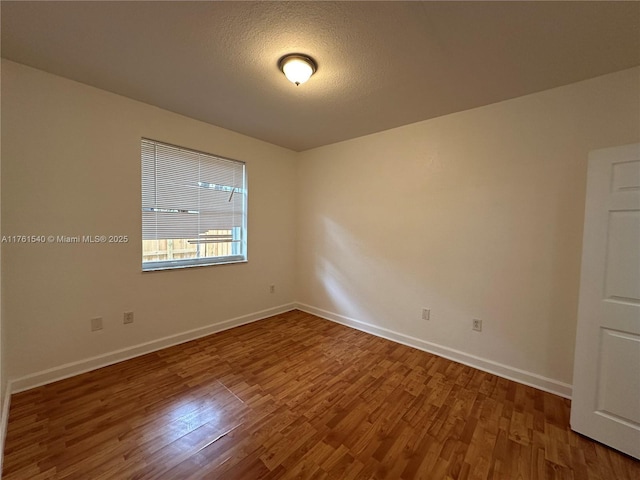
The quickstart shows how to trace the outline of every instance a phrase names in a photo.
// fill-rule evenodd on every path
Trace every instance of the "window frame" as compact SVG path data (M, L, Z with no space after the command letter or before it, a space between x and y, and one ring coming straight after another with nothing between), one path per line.
M145 180L143 162L143 145L145 141L158 145L184 151L192 154L196 154L242 165L242 190L235 190L238 194L242 194L242 221L240 226L231 226L232 236L238 235L238 244L242 253L197 258L145 261L141 261L142 272L148 272L198 267L244 263L248 263L248 236L247 232L248 206L248 179L246 162L215 154L177 145L147 137L140 137L140 148L141 188ZM145 237L142 233L144 207L143 193L141 190L141 210L140 208L142 243ZM145 254L143 247L141 257Z

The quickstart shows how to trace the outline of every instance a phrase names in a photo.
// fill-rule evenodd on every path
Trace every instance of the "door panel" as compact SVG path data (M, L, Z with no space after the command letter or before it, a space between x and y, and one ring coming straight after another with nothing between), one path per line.
M617 331L608 329L601 329L602 341L600 380L598 400L597 404L599 412L616 416L620 419L640 424L640 403L636 394L629 395L629 392L640 392L640 376L631 369L620 369L618 366L640 361L640 336L621 333Z
M608 233L606 265L605 294L608 298L614 300L619 299L637 303L640 298L640 245L637 241L640 237L640 211L614 211L610 213Z

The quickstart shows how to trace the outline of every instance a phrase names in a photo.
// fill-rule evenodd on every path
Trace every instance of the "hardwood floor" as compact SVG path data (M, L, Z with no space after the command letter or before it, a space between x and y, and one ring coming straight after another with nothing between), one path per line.
M514 479L639 480L640 462L569 431L569 400L299 312L293 311L12 396L4 462L5 480L72 479L159 479L163 480L293 478L336 479Z

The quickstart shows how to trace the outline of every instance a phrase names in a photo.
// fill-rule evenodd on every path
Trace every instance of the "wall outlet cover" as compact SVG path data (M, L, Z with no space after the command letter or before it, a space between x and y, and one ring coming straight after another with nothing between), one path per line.
M91 318L91 331L95 331L102 330L103 328L103 324L102 317Z

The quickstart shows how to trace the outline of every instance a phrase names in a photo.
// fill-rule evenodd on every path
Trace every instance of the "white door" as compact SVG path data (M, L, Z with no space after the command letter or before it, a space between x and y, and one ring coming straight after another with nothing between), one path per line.
M640 459L640 143L594 151L589 156L582 263L571 412L571 429L632 456Z

